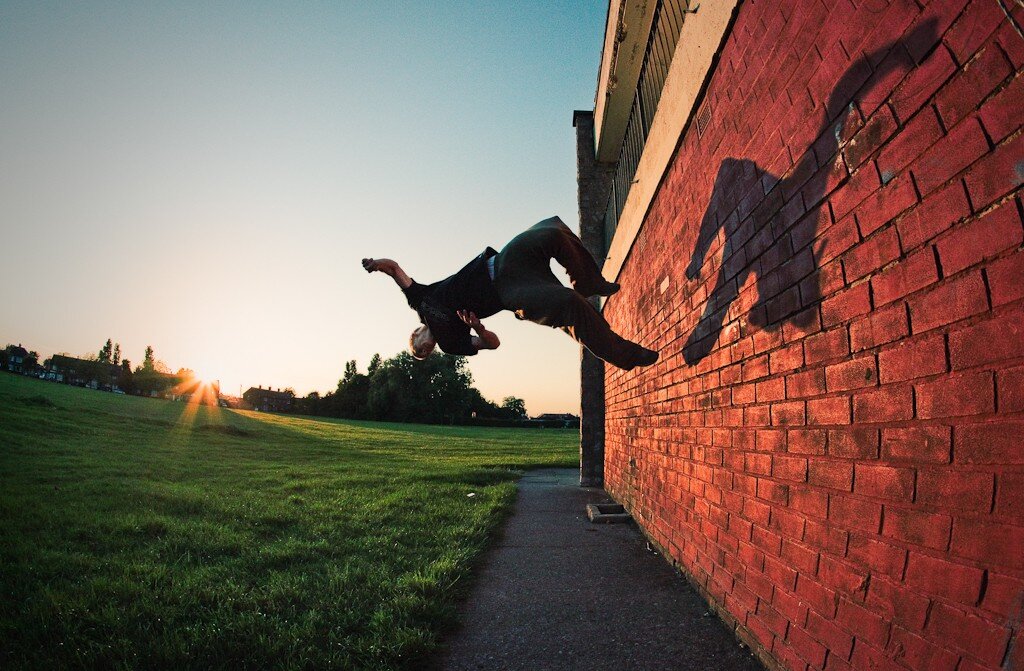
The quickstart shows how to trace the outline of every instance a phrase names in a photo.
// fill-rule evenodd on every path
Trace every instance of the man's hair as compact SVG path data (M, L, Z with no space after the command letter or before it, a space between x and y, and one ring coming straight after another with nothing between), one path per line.
M412 356L418 360L424 360L434 351L436 344L427 326L421 325L411 333L409 341L409 350Z

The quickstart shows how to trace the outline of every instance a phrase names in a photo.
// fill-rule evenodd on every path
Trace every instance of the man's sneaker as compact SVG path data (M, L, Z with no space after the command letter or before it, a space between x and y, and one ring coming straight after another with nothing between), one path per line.
M621 287L618 283L610 282L605 281L595 289L592 295L608 297L619 291Z

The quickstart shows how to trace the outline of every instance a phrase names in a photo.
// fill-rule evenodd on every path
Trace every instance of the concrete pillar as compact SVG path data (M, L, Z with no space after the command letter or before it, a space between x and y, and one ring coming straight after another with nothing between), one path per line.
M604 247L604 219L608 201L613 166L596 162L593 111L578 111L573 113L573 124L576 130L577 146L577 173L580 233L580 239L601 266L607 253ZM580 471L580 486L603 487L604 477L605 363L581 346ZM598 298L593 298L595 307L599 307Z

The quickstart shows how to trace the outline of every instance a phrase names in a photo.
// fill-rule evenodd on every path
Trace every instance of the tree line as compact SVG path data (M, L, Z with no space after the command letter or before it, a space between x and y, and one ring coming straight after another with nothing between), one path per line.
M505 398L500 405L485 399L475 387L464 357L437 353L422 361L416 360L406 351L384 360L376 353L370 361L365 373L359 372L355 359L348 361L335 389L321 396L317 391L296 400L292 411L302 414L382 421L441 424L464 423L513 423L526 418L525 404L522 399L510 396Z

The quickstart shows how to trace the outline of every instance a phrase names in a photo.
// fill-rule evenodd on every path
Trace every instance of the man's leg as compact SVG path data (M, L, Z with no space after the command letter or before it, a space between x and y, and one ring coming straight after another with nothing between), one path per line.
M517 236L504 247L496 260L496 279L500 284L502 275L528 276L538 279L550 275L550 259L554 259L566 269L574 289L584 296L611 295L619 286L604 279L594 259L576 235L556 216L537 224Z
M627 370L639 365L651 365L658 359L657 353L623 338L615 333L604 318L580 294L554 281L526 283L519 285L508 295L506 304L521 319L526 319L539 324L562 329L598 357L620 368Z

